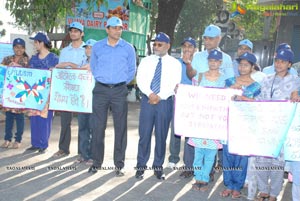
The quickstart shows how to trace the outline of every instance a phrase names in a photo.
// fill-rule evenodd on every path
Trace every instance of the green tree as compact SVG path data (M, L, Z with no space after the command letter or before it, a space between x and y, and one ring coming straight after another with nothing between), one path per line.
M265 39L270 40L275 40L276 25L275 21L275 17L271 16L267 16L269 12L264 12L256 10L246 9L247 7L248 5L252 5L257 3L257 1L255 0L238 0L240 1L230 1L226 4L227 10L233 12L233 4L236 2L236 4L247 10L246 11L246 13L242 15L238 15L235 17L231 18L232 23L233 22L237 24L238 29L242 31L243 33L244 38L248 38L253 41Z
M202 0L198 1L192 0L186 0L186 1L182 9L176 26L173 46L178 47L181 43L184 37L192 37L201 41L202 34L205 28L208 24L213 23L213 20L216 16L217 11L220 4L220 0Z
M11 15L15 17L17 26L25 30L28 30L29 34L35 31L44 31L48 33L53 33L54 28L61 27L62 24L64 24L66 15L69 14L73 14L71 9L75 3L81 2L81 0L47 0L49 1L41 0L31 0L27 1L21 0L7 0L5 7L11 12ZM88 4L94 0L87 0Z
M163 32L169 35L170 36L171 44L173 43L174 33L175 28L179 15L184 4L185 0L151 0L152 6L151 11L151 15L150 32L148 36L147 42L148 54L151 54L151 48L150 44L151 40L152 39L154 34L159 32Z
M186 0L158 0L158 15L156 23L156 32L163 32L167 33L170 37L172 44L174 33L175 27L177 23L179 15Z
M1 30L0 28L0 37L4 36L6 34L6 30L4 29ZM0 26L4 25L3 24L3 23L0 19Z

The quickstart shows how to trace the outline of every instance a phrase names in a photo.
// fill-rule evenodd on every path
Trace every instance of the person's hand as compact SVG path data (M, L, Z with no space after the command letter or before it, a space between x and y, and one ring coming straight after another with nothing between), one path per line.
M242 86L238 84L234 83L236 84L234 84L229 88L236 89L242 89Z
M185 51L184 53L183 51L183 56L182 57L183 61L187 64L190 64L192 59L193 55L191 52L187 51Z
M91 71L90 64L87 64L83 65L80 69L84 70L88 70L90 72Z
M149 96L149 100L148 103L151 104L158 104L161 99L160 98L157 94L153 93L152 92Z
M300 102L300 97L298 96L293 97L291 98L291 102Z
M291 102L300 102L300 96L298 95L298 91L293 91L291 95L291 99L290 97Z
M59 63L54 67L59 68L65 68L71 65L69 65L69 62L62 62L60 63Z
M12 62L8 65L11 66L21 66L21 65L15 62Z

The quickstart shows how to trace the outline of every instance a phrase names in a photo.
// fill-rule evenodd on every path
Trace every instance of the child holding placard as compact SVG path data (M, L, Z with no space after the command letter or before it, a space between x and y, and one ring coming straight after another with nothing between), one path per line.
M210 179L210 173L213 166L218 149L222 146L219 140L206 139L200 138L190 138L189 143L190 144L195 147L195 154L193 166L194 166L194 173L196 182L194 183L192 188L195 190L205 191L208 190L208 183ZM210 50L208 57L209 70L202 74L201 72L199 75L198 85L206 87L212 87L223 88L225 85L225 78L223 74L218 71L222 63L222 52L215 50Z

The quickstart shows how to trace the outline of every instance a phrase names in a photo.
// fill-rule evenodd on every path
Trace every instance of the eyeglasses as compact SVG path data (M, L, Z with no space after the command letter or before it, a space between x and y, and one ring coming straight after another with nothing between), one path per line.
M153 47L162 47L163 45L164 44L158 43L153 43Z

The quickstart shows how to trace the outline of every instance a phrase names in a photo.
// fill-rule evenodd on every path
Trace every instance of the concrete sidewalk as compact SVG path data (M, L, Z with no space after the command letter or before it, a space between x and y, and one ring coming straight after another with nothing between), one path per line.
M153 171L146 171L144 180L138 180L134 177L138 144L138 127L139 103L129 103L128 130L128 142L126 155L125 168L126 172L124 177L115 177L113 158L113 126L111 116L109 118L106 133L105 157L103 166L104 170L99 171L95 174L91 174L87 172L88 168L85 164L78 164L74 163L77 157L77 119L74 118L72 124L72 132L71 153L69 156L61 158L52 158L52 156L58 149L58 143L60 128L60 116L55 116L52 129L49 148L45 154L33 153L27 152L24 150L30 146L30 128L29 121L26 117L26 130L23 136L22 147L16 150L0 148L0 200L7 201L32 200L60 200L64 201L75 200L98 200L109 201L113 200L148 201L158 201L181 200L187 201L200 200L211 200L215 201L224 200L232 200L231 197L227 198L222 198L218 195L224 188L221 172L216 174L214 182L209 185L210 189L206 192L195 191L191 189L194 180L192 178L188 179L183 179L179 177L180 171L165 168L166 180L162 181L156 179L153 175ZM291 201L291 184L285 180L283 186L283 190L277 200ZM1 131L0 138L2 144L4 136L4 123L0 123ZM151 166L153 159L154 135L152 141L152 151L150 159L148 163ZM246 200L247 189L242 189L243 196L238 200ZM167 148L165 167L169 153Z

